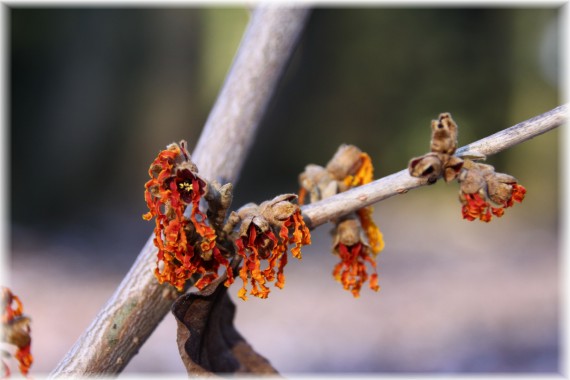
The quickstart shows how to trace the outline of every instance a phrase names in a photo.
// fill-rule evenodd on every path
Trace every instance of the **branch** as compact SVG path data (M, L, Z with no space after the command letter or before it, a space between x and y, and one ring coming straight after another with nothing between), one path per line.
M302 207L303 216L307 224L311 229L341 216L391 197L428 184L426 179L421 179L410 176L407 169L398 172L367 184ZM482 157L492 155L533 138L563 124L567 121L568 105L565 104L487 137L460 148L456 151L456 155L463 157L467 156Z
M262 116L291 55L308 15L308 9L299 8L259 7L252 16L229 74L192 155L192 159L200 169L200 174L209 179L217 179L223 182L236 182ZM178 293L171 285L160 285L153 274L157 252L151 236L122 282L91 324L50 375L52 377L66 375L111 374L121 372L147 339L169 310Z

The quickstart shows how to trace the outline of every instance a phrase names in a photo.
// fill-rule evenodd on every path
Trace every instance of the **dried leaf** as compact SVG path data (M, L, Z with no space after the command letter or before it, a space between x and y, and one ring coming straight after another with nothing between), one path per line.
M216 376L216 374L242 374L277 375L278 373L265 358L255 352L252 348L234 327L233 322L235 311L235 306L227 294L227 287L221 285L225 280L225 274L197 293L186 294L178 298L172 306L172 311L178 322L177 342L182 360L190 376Z

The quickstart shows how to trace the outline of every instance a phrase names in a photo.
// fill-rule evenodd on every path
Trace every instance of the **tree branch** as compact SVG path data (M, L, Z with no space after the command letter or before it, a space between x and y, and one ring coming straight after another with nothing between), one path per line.
M209 179L217 179L223 182L233 182L237 180L263 114L290 57L308 16L308 10L303 8L260 7L254 11L229 74L192 155L192 159L200 169L200 174ZM52 377L66 375L112 374L121 372L147 339L169 310L174 300L179 294L172 286L159 284L153 274L157 252L151 236L122 282L91 324L50 375Z
M307 224L311 229L341 216L391 197L428 184L426 179L421 179L410 176L407 169L398 172L367 184L302 207L303 215ZM461 157L470 156L478 157L492 155L533 138L565 123L568 117L568 105L565 104L487 137L460 148L456 151L456 155Z

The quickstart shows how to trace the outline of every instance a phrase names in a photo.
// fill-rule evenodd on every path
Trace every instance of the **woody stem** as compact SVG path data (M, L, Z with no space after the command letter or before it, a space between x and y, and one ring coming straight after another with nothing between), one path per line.
M361 186L349 190L308 205L302 206L303 215L309 228L314 228L336 218L391 197L428 184L427 179L422 179L410 176L408 170L404 169L398 172ZM489 156L531 139L539 135L558 127L566 122L568 117L568 105L564 104L544 113L460 148L456 152L456 156Z

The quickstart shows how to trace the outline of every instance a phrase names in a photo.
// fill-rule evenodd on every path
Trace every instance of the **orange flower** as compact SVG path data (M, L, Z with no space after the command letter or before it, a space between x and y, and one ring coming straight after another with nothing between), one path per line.
M492 166L468 161L459 178L460 186L460 200L463 205L462 210L463 218L471 221L478 219L485 222L489 222L492 218L492 215L499 217L503 216L505 208L512 207L515 201L520 203L524 198L526 190L523 186L518 184L516 179L508 174L500 173L496 173ZM490 206L492 202L500 207L496 207Z
M472 221L476 219L479 219L486 222L490 221L491 215L490 204L483 199L479 193L475 193L473 194L462 194L464 200L464 204L462 210L463 218Z
M375 255L383 250L385 244L383 240L383 235L377 226L372 218L373 208L371 207L367 207L361 209L356 212L358 216L365 233L369 241L370 246L372 251Z
M334 267L333 276L339 281L357 297L363 282L367 281L368 277L366 273L365 262L369 262L376 272L376 265L375 260L378 253L383 250L384 246L383 236L372 218L373 208L368 206L347 217L350 221L349 223L346 218L341 221L335 221L336 229L333 235L335 242L333 252L341 257L341 262ZM298 176L301 187L299 195L301 203L309 193L311 202L318 201L355 187L370 183L373 179L373 168L372 161L369 155L353 145L341 145L331 160L327 163L326 168L313 164L306 166L305 171ZM378 278L375 272L370 278L371 289L378 290Z
M160 153L150 166L149 173L151 178L145 185L145 200L150 211L142 216L146 220L156 217L154 243L158 250L155 275L160 283L168 282L181 291L189 278L195 273L201 276L195 284L200 290L217 277L220 265L226 267L228 278L225 285L229 286L233 281L233 276L228 259L216 242L216 234L214 229L206 223L207 217L199 208L200 201L206 194L208 187L206 181L198 176L198 170L191 160L186 148L186 142L181 140L180 144L173 143ZM190 206L190 217L185 217L185 211Z
M237 211L242 221L238 237L235 241L238 255L242 257L243 262L239 275L244 284L237 295L247 301L247 289L248 277L252 287L250 294L260 298L267 298L270 291L266 283L275 281L275 286L282 289L285 283L284 268L287 263L287 249L289 245L294 244L291 250L292 255L301 260L301 247L311 243L309 230L303 220L299 207L290 202L297 197L291 193L277 197L271 201L265 202L260 205L250 204ZM267 260L267 267L262 270L261 265L262 260Z
M359 186L371 182L373 178L373 167L372 162L370 156L366 153L361 153L359 156L359 162L357 168L358 168L355 174L346 176L343 181L349 188Z
M526 192L526 188L516 183L512 185L512 194L511 198L507 201L506 206L507 207L512 207L513 205L513 201L515 201L521 203L524 199Z
M333 269L333 277L343 285L344 289L351 291L354 297L358 297L363 283L370 279L369 285L372 290L377 291L379 290L375 259L380 247L373 248L367 241L366 236L361 226L361 222L353 215L350 215L341 221L337 223L336 228L333 234L334 239L333 244L333 253L339 256L341 260ZM373 274L369 277L366 268L367 261L373 269ZM378 245L381 240L374 243Z
M31 353L30 319L23 314L23 305L17 296L13 295L11 291L7 288L3 286L2 291L2 340L17 347L14 357L19 363L19 370L25 377L28 373L29 369L33 362L33 357ZM10 370L7 363L3 360L4 374L5 378L10 376ZM1 353L8 357L10 354L6 352Z
M359 298L362 284L370 279L369 288L375 291L379 291L378 278L375 260L371 256L368 248L361 242L351 246L347 246L340 242L334 251L339 255L341 262L336 265L333 270L333 275L335 279L342 284L345 290L350 290L355 298ZM374 273L369 278L366 268L366 261L370 264Z

